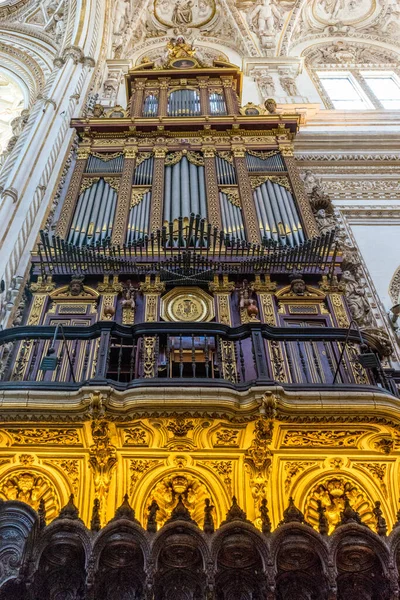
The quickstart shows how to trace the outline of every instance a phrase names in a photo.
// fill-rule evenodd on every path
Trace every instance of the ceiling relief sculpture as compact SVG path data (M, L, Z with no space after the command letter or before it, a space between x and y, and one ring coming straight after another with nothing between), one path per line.
M312 4L312 13L314 18L321 23L325 25L340 21L345 24L357 24L372 16L377 9L377 0L314 0Z
M199 28L207 24L214 17L216 10L215 0L175 0L173 3L168 0L154 0L154 17L163 25L169 27L195 27Z

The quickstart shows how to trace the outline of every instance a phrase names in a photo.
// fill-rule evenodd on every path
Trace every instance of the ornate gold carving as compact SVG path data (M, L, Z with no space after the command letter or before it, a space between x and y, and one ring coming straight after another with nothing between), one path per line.
M55 488L48 477L34 471L30 470L28 471L20 471L10 474L0 481L0 498L4 500L17 500L26 503L36 510L38 510L40 502L44 502L48 519L51 520L57 516L60 504Z
M35 292L31 308L27 322L27 325L39 325L41 321L42 314L47 300L47 294L36 294Z
M225 339L220 339L220 351L221 357L223 378L228 381L235 383L237 382L236 353L235 350L235 345L233 341L223 340Z
M140 427L133 427L131 428L127 428L123 430L124 436L124 445L135 446L148 446L147 432Z
M178 474L169 475L165 477L154 486L149 495L145 506L148 506L153 498L157 503L160 509L157 513L157 519L158 527L162 526L171 516L173 510L177 504L179 498L183 503L184 507L189 510L192 517L197 523L202 522L204 517L203 510L205 499L212 496L210 492L205 485L196 477L190 473L180 470Z
M153 378L156 374L155 355L157 340L157 336L143 336L143 374L144 378Z
M229 294L221 293L216 293L216 297L218 310L218 319L220 323L225 324L231 326L230 300Z
M119 183L118 199L112 233L112 243L122 245L125 241L126 229L131 201L131 194L133 175L135 167L135 158L137 150L137 147L127 147L125 150L125 157L123 171Z
M287 381L284 362L280 344L277 340L267 341L271 351L272 362L271 360L274 379L277 381L283 383Z
M274 427L273 420L268 420L260 417L255 424L253 441L246 452L245 459L247 464L249 464L257 475L263 474L265 478L268 476L272 461L269 446L272 440L273 429Z
M155 146L154 149L154 154L155 158L164 158L165 160L165 157L168 151L168 148L166 147Z
M122 292L124 288L123 284L118 281L118 277L116 274L112 278L112 282L109 275L103 275L103 282L99 283L97 287L98 292L103 293L114 294L118 294Z
M327 519L329 528L329 533L332 533L336 527L341 521L341 515L345 508L346 499L348 500L351 508L359 513L364 524L374 526L375 522L372 503L363 490L349 480L343 477L330 477L319 483L313 487L305 503L305 519L316 529L318 529L319 516L318 511L318 501L325 510L324 514Z
M116 448L111 442L108 422L101 416L102 411L99 411L98 417L94 418L91 425L93 443L90 447L89 461L89 465L93 472L93 476L95 495L100 501L100 514L103 522L105 518L106 504L113 471L115 469L117 462Z
M100 320L113 320L115 313L115 304L116 294L104 294L102 297L102 310Z
M235 206L241 208L241 203L240 199L239 190L237 186L234 187L230 186L219 186L219 190L226 195L231 203Z
M165 165L174 165L178 163L185 155L189 162L197 166L204 166L204 157L200 153L183 149L185 150L175 152L171 152L166 155L165 160Z
M129 493L132 494L136 483L142 478L145 473L161 463L161 461L157 459L131 459L129 468L130 472L130 484Z
M250 180L251 186L253 190L261 185L267 181L278 184L286 188L289 192L293 191L291 189L290 183L287 177L283 176L265 175L260 176L250 176Z
M202 149L202 153L205 160L207 158L214 159L216 151L214 146L203 146Z
M344 328L348 328L350 323L344 304L344 299L342 295L334 293L329 296L331 300L335 317L337 321L339 327Z
M188 432L194 429L194 425L192 420L187 420L181 416L177 416L174 421L170 421L167 426L167 430L171 431L175 437L186 437Z
M125 160L134 160L137 156L138 151L138 147L136 146L126 146L123 151L125 158Z
M79 491L80 472L79 471L79 461L76 459L54 459L50 461L50 463L59 467L62 472L67 475L69 480L71 484L72 491L76 496Z
M233 447L238 445L238 438L239 430L228 429L224 428L217 432L215 438L216 436L215 446Z
M209 150L204 152L204 167L206 187L209 220L212 225L217 227L220 229L222 226L219 197L215 162L215 158L210 148Z
M255 281L250 285L250 289L256 292L275 292L277 288L277 283L270 280L270 275L264 275L262 280L260 275L255 275Z
M143 293L162 294L165 290L165 283L161 282L159 276L156 276L154 280L151 280L150 276L146 276L145 281L140 284L140 289Z
M301 447L336 447L357 447L360 437L367 432L364 430L357 430L353 431L349 430L332 430L304 431L290 431L286 432L282 446Z
M132 186L131 199L131 208L137 205L142 201L145 194L151 190L151 187L147 186L146 187L142 186L134 186L133 188Z
M214 275L214 281L209 283L209 291L216 293L231 293L235 288L235 283L229 280L227 274L220 277L218 275Z
M151 152L141 152L137 155L136 160L136 167L146 160L147 160L153 156L153 153Z
M80 443L80 438L78 432L74 429L64 429L56 428L52 429L32 428L26 428L24 429L6 429L5 431L8 433L12 440L12 445L76 445Z
M292 482L293 478L295 478L299 473L316 463L309 461L287 461L284 466L285 471L286 475L284 484L285 486L285 491L288 495Z
M158 306L159 294L145 294L145 322L153 322L157 321L157 310Z
M158 313L158 303L160 294L165 290L165 284L160 282L160 277L158 276L155 277L154 281L151 280L150 276L146 276L145 281L140 284L140 290L145 296L145 322L153 322L157 321Z
M233 464L231 460L217 460L213 461L201 461L205 465L210 465L211 467L217 474L222 480L225 486L229 497L231 497L232 493L232 478Z
M52 275L48 275L43 277L38 275L37 282L30 283L30 288L33 293L43 294L47 294L53 291L56 286L52 279Z
M81 184L79 191L79 194L83 194L82 193L100 180L100 177L84 177Z
M279 144L279 150L282 156L287 157L293 157L294 155L294 147L293 143L281 143L283 144Z
M378 482L384 497L387 497L388 495L387 487L385 482L387 467L387 463L375 462L357 462L357 466L367 470Z
M272 293L265 293L263 292L259 294L262 317L263 322L271 326L276 326L276 318L274 308L274 301Z
M164 320L178 322L200 322L209 321L214 318L214 308L212 298L200 288L194 287L188 287L186 288L176 288L167 293L162 299L161 306L161 315Z

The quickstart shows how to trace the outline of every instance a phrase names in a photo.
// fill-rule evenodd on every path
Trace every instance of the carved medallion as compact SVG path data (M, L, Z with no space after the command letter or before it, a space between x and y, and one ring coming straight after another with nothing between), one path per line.
M197 27L201 27L208 23L213 17L216 11L215 0L175 0L171 2L170 0L155 0L154 5L154 15L159 22L164 26L178 28Z
M214 316L214 312L213 301L211 297L199 288L194 287L192 288L177 288L166 294L162 299L162 304L161 315L164 320L178 322L199 322L210 321Z

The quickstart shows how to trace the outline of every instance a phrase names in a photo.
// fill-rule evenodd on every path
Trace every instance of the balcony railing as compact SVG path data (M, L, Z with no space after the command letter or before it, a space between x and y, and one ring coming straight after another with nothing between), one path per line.
M253 323L234 328L214 323L194 324L162 323L162 332L159 323L145 323L129 327L110 322L99 322L89 327L64 327L64 339L59 335L54 345L53 370L45 370L43 360L51 351L55 327L43 326L24 326L0 332L1 387L36 387L50 389L54 387L79 387L85 384L109 384L119 389L161 383L165 385L219 385L246 388L255 385L275 385L326 388L340 386L377 386L398 396L398 389L393 379L383 371L377 354L365 344L360 351L358 332L334 328L310 328L302 330L287 328L272 328L265 324ZM365 368L360 352L376 358L372 368Z

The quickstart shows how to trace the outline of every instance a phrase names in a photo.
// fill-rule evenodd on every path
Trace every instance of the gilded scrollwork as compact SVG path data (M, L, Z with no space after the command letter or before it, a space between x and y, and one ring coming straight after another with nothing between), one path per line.
M334 429L330 430L306 431L299 430L286 432L282 445L284 446L297 447L336 447L357 447L360 437L366 433L368 433L364 430L343 430Z
M38 510L41 500L45 503L47 519L51 520L57 516L60 505L60 500L54 485L47 476L34 470L30 466L29 470L19 470L4 477L0 482L0 499L7 500L17 500L26 503L36 510Z
M12 442L12 445L77 445L81 443L80 437L77 430L70 428L65 429L55 428L22 428L20 429L7 429L6 431L11 438Z

